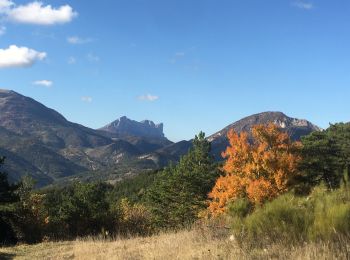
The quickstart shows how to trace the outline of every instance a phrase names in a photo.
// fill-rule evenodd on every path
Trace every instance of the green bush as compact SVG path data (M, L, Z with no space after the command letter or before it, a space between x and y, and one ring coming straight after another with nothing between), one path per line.
M88 184L75 183L74 185L61 189L47 191L46 194L44 204L47 214L48 222L46 226L46 236L53 239L72 238L80 236L85 236L98 235L103 231L107 231L111 234L115 228L114 220L115 216L111 213L111 204L107 198L108 193L112 188L111 186L103 183L86 183Z
M306 238L307 234L307 228L310 224L311 218L308 213L307 207L304 200L295 197L291 194L285 194L259 208L252 214L247 216L244 220L244 225L247 236L255 241L258 241L262 239L271 242L283 241L288 243Z
M239 200L231 204L229 212L232 223L232 229L237 239L241 242L250 243L257 246L261 246L276 242L289 244L298 243L302 241L327 241L339 239L339 237L350 235L350 193L349 188L345 187L332 191L329 191L324 184L315 188L312 192L309 197L300 197L296 196L291 193L285 194L270 202L256 209L249 214L249 204L243 200Z
M230 216L234 217L243 218L247 216L250 212L252 209L252 205L248 199L246 198L240 198L235 201L228 206L229 214Z
M13 210L13 204L19 200L18 196L16 195L16 191L19 187L16 185L11 185L8 181L7 174L0 171L0 244L13 244L17 242L16 234L13 228L13 221L12 221L14 213ZM0 156L0 170L4 162L5 158Z
M127 236L131 235L132 236L136 235L141 236L150 235L152 231L151 226L152 226L151 219L151 215L148 209L143 205L138 203L132 204L129 200L125 198L120 201L117 206L117 212L119 213L117 218L118 234L120 235Z
M348 235L350 234L350 195L349 188L344 186L341 188L331 192L327 192L326 188L323 186L316 188L311 195L310 205L312 206L314 218L313 224L309 228L309 238L312 240L326 240L337 239L339 236Z

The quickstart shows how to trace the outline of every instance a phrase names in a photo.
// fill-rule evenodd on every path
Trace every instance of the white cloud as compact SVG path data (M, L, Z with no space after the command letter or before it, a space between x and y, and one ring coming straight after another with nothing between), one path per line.
M76 45L77 44L83 44L87 43L92 42L92 39L90 38L81 38L77 36L70 36L72 37L68 37L67 40L68 43Z
M71 6L65 5L55 8L50 5L45 6L42 2L36 1L29 3L25 5L19 5L17 6L14 2L6 0L0 0L0 12L4 13L6 18L11 21L18 23L30 24L45 25L63 24L72 21L74 17L78 15Z
M151 95L152 94L147 94L145 95L139 96L138 99L144 101L148 101L152 102L158 100L159 98L159 96Z
M94 99L90 96L82 96L81 99L83 102L91 103L93 100Z
M0 68L21 67L29 67L33 65L36 61L40 61L46 58L47 54L44 52L39 52L35 50L27 48L28 47L17 47L16 45L12 45L5 49L0 49Z
M14 5L14 3L12 1L8 0L0 0L0 13L3 13L9 10L10 7Z
M311 3L310 2L296 1L297 2L293 2L292 5L298 8L306 10L310 10L314 8L314 5Z
M76 63L77 61L75 57L69 57L67 62L69 63L67 64L71 64L71 65Z
M41 86L49 88L53 85L53 82L49 80L36 80L38 81L34 81L33 84L39 86Z
M6 32L6 27L4 26L0 26L0 36L5 34Z

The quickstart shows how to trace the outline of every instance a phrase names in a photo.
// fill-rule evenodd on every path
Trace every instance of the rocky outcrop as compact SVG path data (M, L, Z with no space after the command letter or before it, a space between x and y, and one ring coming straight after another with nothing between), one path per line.
M304 119L291 118L281 112L262 112L264 113L255 114L244 118L229 125L223 129L212 135L207 138L212 144L212 149L214 154L217 158L221 158L221 152L224 151L228 144L227 134L232 128L235 132L239 133L244 131L249 133L254 125L263 124L273 123L277 125L289 134L292 140L300 140L302 136L309 135L311 132L323 130L321 128Z
M164 138L163 128L163 124L156 124L152 121L146 120L139 122L130 119L124 116L101 128L100 130L104 131L121 136L125 135L126 136L131 136L151 138L156 138L160 139Z
M213 156L218 160L223 160L221 154L229 144L227 138L227 134L230 129L232 129L238 133L245 131L249 133L254 125L261 124L267 124L272 122L280 127L289 134L292 140L300 140L302 136L309 135L311 132L323 130L306 120L293 118L287 116L281 112L264 112L258 114L252 115L244 118L231 124L207 138L211 143ZM176 161L192 147L192 141L182 141L158 150L154 153L150 155L150 158L157 158L156 162L161 162L162 167L170 161Z
M30 98L9 90L0 90L0 156L7 156L5 167L11 181L18 181L23 175L27 174L31 176L42 186L66 177L73 176L91 171L106 170L115 167L120 168L123 163L127 164L145 152L151 152L171 143L164 138L163 125L155 125L152 121L136 122L124 117L114 124L121 133L132 133L136 135L141 135L155 137L163 137L164 139L155 141L144 138L124 138L120 136L116 138L105 134L101 131L96 130L68 121L59 113ZM125 173L130 171L129 167L124 167Z

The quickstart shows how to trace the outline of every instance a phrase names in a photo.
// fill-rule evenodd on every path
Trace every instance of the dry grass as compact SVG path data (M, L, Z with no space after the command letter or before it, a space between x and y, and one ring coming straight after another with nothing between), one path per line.
M280 245L273 245L267 249L244 250L240 249L235 242L230 240L228 236L220 236L216 237L207 232L195 230L164 234L145 238L121 239L113 241L106 241L95 239L78 240L70 242L55 242L43 243L35 245L21 245L14 247L10 247L0 248L0 259L109 259L216 259L349 259L350 246L348 242L343 241L336 244L306 244L296 247L286 248Z

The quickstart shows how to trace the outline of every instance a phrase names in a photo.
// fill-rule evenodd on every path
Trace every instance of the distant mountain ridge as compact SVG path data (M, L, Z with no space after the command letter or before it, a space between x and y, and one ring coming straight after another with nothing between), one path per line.
M91 129L75 123L70 122L57 112L30 98L9 90L0 90L0 152L7 157L5 166L11 180L15 181L25 174L29 174L38 181L40 186L54 182L59 179L75 175L84 172L108 169L115 167L123 168L125 173L131 171L124 166L144 152L151 152L171 143L164 136L161 130L163 140L156 140L131 136L133 132L127 137L120 136L116 138L107 135L102 131ZM156 167L152 161L151 167Z
M149 138L153 138L162 139L165 137L163 131L163 123L156 124L152 121L146 120L139 122L130 119L125 116L123 116L109 124L99 129L100 130L104 131L121 136L123 135Z
M83 126L78 124L67 121L63 116L54 110L47 107L31 98L19 94L13 91L1 90L0 93L0 126L23 137L31 136L36 138L46 145L52 145L56 147L76 146L93 147L97 145L106 145L110 143L110 140L92 129Z
M300 139L300 136L305 135L304 132L314 131L318 131L323 130L317 126L306 120L302 119L292 118L287 116L281 112L269 111L252 115L239 120L219 131L208 137L208 141L214 141L223 136L226 136L230 129L232 129L239 133L243 131L250 132L252 126L260 124L266 124L271 122L275 124L281 128L286 130L290 135L292 139L296 140Z
M289 117L281 112L269 111L252 115L241 119L231 124L219 131L208 137L208 139L212 144L212 151L216 158L221 158L221 152L225 150L228 145L227 134L232 129L238 133L245 131L246 132L250 132L252 127L255 125L273 123L288 133L292 140L300 140L302 136L309 135L311 132L323 130L321 128L304 119L300 119Z
M173 143L166 138L163 132L163 124L156 124L149 120L138 122L124 116L102 128L96 130L74 123L70 122L57 112L30 98L9 90L0 90L0 156L7 156L5 166L11 181L17 181L24 175L28 174L38 181L38 186L43 186L63 180L82 179L86 180L107 179L119 179L125 175L136 174L142 170L164 167L170 162L175 162L191 148L192 144L191 140ZM321 129L308 121L289 117L280 112L265 112L240 119L207 138L212 144L212 152L217 160L221 159L221 153L229 145L226 136L230 128L238 132L249 131L253 125L273 122L289 133L293 140L299 140L302 136Z
M301 137L310 134L311 132L323 130L321 128L306 120L288 117L283 112L272 112L264 112L252 115L239 120L227 126L221 130L206 138L211 142L212 149L212 153L217 160L222 160L221 154L229 144L227 138L228 131L232 129L238 133L240 133L244 131L249 133L254 125L262 124L265 125L272 122L277 125L289 134L292 140L300 140ZM192 147L191 141L180 141L182 142L175 143L160 149L144 158L148 158L162 163L160 164L165 165L170 161L175 161L177 160Z

